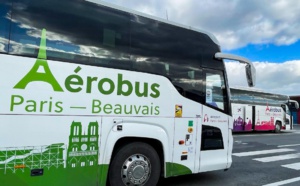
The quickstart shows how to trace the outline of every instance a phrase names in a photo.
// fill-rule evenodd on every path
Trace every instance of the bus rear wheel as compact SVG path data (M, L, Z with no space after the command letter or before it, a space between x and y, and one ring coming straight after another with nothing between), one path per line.
M117 152L112 161L109 170L109 182L111 186L119 186L123 185L130 186L138 186L136 185L151 186L156 185L159 179L160 175L160 160L158 155L154 148L150 145L145 143L139 142L134 142L124 146Z
M281 131L281 126L280 122L277 121L275 124L275 128L274 132L276 133L280 133Z

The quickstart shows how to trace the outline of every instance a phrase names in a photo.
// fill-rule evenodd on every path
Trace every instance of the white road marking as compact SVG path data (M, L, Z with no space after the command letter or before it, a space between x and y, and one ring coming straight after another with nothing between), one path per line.
M264 136L272 136L287 135L294 135L300 133L300 129L299 131L295 131L291 130L290 132L286 132L282 131L280 134L274 133L269 133L253 134L253 133L237 135L233 135L234 138L245 137L249 137Z
M278 146L279 148L284 147L289 147L300 146L300 144L292 144L288 145L280 145Z
M296 170L300 170L300 163L294 163L292 164L282 165L280 166L284 167Z
M268 184L266 185L262 185L265 186L279 186L295 182L300 181L300 177L296 177L296 178L289 179L273 183Z
M285 152L296 151L293 149L287 149L284 148L280 149L273 149L269 150L253 151L245 152L237 153L233 153L234 156L242 157L247 156L259 155L266 154L277 153L281 152Z
M261 158L252 159L254 160L262 162L271 162L283 160L287 160L291 159L300 158L300 153L296 153L294 154L280 155L267 157Z

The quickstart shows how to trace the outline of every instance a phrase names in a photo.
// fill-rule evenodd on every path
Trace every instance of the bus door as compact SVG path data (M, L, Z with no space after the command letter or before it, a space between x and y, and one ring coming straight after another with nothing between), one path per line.
M292 122L291 113L288 106L284 104L281 105L281 106L284 112L283 111L283 116L282 116L284 123L285 130L291 130L292 128Z
M200 152L200 163L199 172L211 171L224 168L225 169L227 165L229 156L232 153L228 153L231 149L229 137L229 133L231 136L231 129L229 129L229 116L214 110L208 107L204 106L203 111L201 139Z
M230 116L227 114L229 109L229 103L227 94L227 90L224 81L224 75L222 71L209 69L205 69L203 74L205 82L204 90L206 95L205 98L205 104L202 110L202 126L201 124L202 131L201 135L200 158L200 172L215 170L219 169L226 168L229 162L231 162L232 140L232 133L233 125L232 120L229 121Z

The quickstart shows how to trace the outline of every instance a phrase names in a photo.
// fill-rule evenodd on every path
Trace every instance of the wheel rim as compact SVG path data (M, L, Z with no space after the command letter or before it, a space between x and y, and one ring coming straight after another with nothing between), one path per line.
M122 180L125 185L133 186L136 185L142 185L147 182L151 174L151 166L150 162L148 158L140 154L136 154L127 158L123 164L122 168L121 173Z

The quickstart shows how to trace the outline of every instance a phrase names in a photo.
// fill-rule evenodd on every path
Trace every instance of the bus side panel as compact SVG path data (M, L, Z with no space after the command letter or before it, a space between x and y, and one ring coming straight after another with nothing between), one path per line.
M176 118L175 121L174 140L173 159L172 164L173 162L173 166L172 170L168 176L174 176L187 174L191 174L193 172L199 172L197 171L199 170L195 171L195 168L196 154L199 155L198 151L197 142L197 131L198 121L196 121L200 119L194 118ZM176 168L173 167L178 167Z
M255 106L255 126L254 130L259 131L274 130L275 128L275 121L276 113L269 109L274 108L275 110L275 107L263 106ZM276 108L277 110L277 107Z
M49 116L16 115L12 117L11 115L1 115L0 118L0 175L1 185L9 186L20 185L24 186L28 185L32 186L73 185L83 186L88 185L96 185L102 165L98 165L99 147L99 140L101 124L101 120L95 118L85 117L81 117L63 116L59 117Z
M233 131L236 132L245 131L245 106L241 104L233 104L232 107L233 121L234 119L233 124Z
M232 110L233 114L233 122L234 126L233 131L235 132L248 131L252 131L252 106L251 106L244 104L233 104Z

